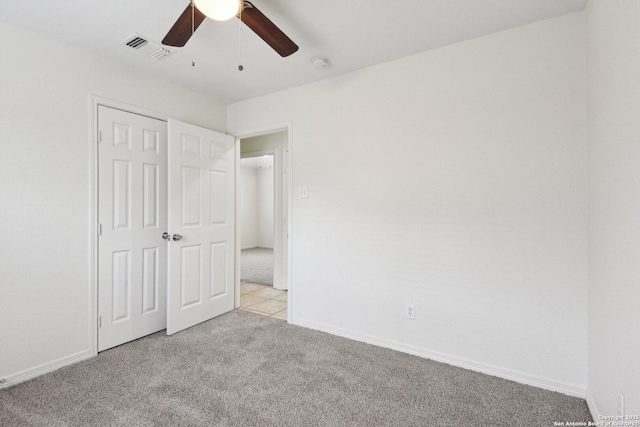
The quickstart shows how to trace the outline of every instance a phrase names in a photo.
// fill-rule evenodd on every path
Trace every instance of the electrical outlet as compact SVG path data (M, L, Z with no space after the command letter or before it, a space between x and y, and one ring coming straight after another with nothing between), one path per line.
M299 187L298 190L298 198L302 199L306 199L309 198L309 194L308 187Z
M618 415L624 419L625 413L625 399L624 395L621 390L619 390L618 409Z
M413 320L415 319L415 309L414 304L406 304L406 318Z

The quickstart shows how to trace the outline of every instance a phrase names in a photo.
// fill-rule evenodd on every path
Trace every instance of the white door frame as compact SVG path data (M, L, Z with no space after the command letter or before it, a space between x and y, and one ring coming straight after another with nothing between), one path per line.
M168 115L149 110L95 95L90 95L89 100L91 114L89 126L90 164L90 180L91 184L90 195L90 278L90 288L88 305L90 356L95 356L98 352L97 334L98 304L98 192L98 106L104 106L164 121L168 120Z
M239 188L237 184L240 178L241 140L253 137L267 135L280 132L287 131L287 150L282 150L282 161L286 163L287 171L286 176L283 177L283 185L286 184L287 192L286 198L287 202L287 210L286 214L287 222L286 226L283 231L288 234L287 257L287 278L288 298L287 322L292 324L294 306L293 301L294 289L293 266L293 154L293 126L291 121L287 123L255 129L241 130L233 133L236 138L236 240L236 254L235 258L236 280L236 291L235 306L237 309L240 305L240 260L241 252L240 235L239 200L238 194Z

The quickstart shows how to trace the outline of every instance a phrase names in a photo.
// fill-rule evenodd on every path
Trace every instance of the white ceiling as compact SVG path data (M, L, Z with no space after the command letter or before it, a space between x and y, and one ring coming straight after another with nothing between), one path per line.
M584 9L586 0L294 0L252 0L253 4L300 46L300 50L288 58L282 58L245 26L240 30L239 19L218 23L207 18L184 48L172 48L174 55L157 61L120 43L131 34L138 33L152 41L159 43L190 1L183 0L0 0L0 19L75 46L193 90L227 104L278 91L432 49ZM325 55L331 63L329 69L317 70L311 64L311 58ZM245 71L239 72L239 39L241 43L241 61Z

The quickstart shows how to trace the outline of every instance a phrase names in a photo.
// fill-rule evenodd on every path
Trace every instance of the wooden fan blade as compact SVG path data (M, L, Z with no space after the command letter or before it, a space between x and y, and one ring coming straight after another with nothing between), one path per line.
M189 4L162 41L164 45L179 47L183 47L191 37L193 33L205 19L205 15L201 11ZM192 19L192 14L193 16L193 22Z
M249 6L245 6L240 15L241 20L279 54L284 58L296 52L299 48L292 40L281 31L278 27L253 5L248 2L244 2Z

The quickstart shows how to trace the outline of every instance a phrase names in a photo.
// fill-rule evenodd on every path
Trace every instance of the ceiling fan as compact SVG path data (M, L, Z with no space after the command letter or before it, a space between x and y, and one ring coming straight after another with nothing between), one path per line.
M280 55L286 57L296 52L300 48L270 20L249 1L237 0L191 0L195 2L189 4L166 35L162 42L163 44L176 47L183 47L207 16L215 20L226 20L236 16L260 37Z

